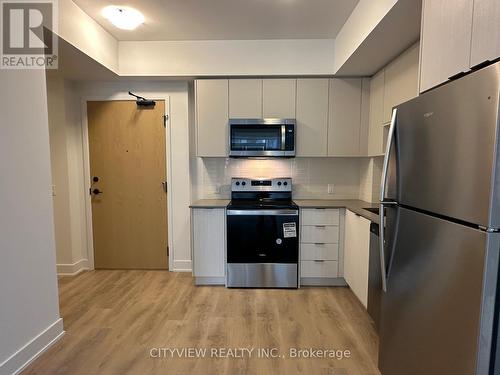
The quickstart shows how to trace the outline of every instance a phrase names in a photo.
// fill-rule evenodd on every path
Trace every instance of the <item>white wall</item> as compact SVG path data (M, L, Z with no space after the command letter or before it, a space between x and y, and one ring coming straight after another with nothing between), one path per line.
M0 374L10 374L22 366L47 345L62 334L62 321L59 316L51 187L51 177L45 77L44 70L0 70L1 87L0 94L0 250L1 254L0 267Z
M168 181L170 193L174 198L168 209L172 212L172 220L168 223L170 231L173 249L173 270L180 271L191 271L190 228L190 213L189 209L190 199L189 148L188 109L188 83L177 81L151 82L126 81L118 82L86 82L81 84L79 88L82 99L109 100L126 97L129 90L146 97L155 98L170 97L170 118L171 150L167 150L171 159L172 171L172 180Z
M80 98L76 83L66 80L56 71L47 71L47 78L48 116L50 140L53 191L55 236L56 246L57 270L59 274L75 274L88 268L85 211L84 199L86 195L83 171L83 159Z
M298 199L359 199L359 178L361 158L304 158L263 160L253 159L207 158L195 158L194 163L195 172L193 176L193 199L218 198L227 199L230 195L230 177L293 177L293 198ZM328 184L334 184L334 194L328 194Z
M360 0L338 34L335 40L335 52L333 72L337 72L348 59L356 50L377 25L397 2L399 0Z
M306 39L302 40L235 40L213 41L123 41L119 42L119 75L148 76L179 76L198 77L203 76L294 75L320 75L333 73L334 45L333 39Z
M59 8L59 16L58 35L89 56L112 71L117 73L118 69L118 41L93 19L89 16L71 0L58 0Z

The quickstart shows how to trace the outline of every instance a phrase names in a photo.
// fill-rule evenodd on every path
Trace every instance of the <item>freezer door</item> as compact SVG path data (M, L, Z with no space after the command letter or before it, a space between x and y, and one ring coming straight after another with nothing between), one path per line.
M490 358L499 255L499 234L491 234L400 207L398 217L399 222L389 269L387 292L383 294L381 317L379 364L382 375L441 375L445 374L462 375L487 375L490 362Z
M500 63L433 90L397 107L397 111L394 141L397 147L393 147L398 156L391 159L391 171L397 170L397 179L391 179L388 188L388 195L394 195L393 189L397 188L396 197L388 196L402 204L487 227L500 228L500 173L495 174L499 160L496 151L498 144L498 124L500 77Z

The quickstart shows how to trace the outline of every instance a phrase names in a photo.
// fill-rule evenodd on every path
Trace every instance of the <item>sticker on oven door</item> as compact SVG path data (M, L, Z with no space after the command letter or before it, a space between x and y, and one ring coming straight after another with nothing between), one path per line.
M290 222L292 223L283 223L283 236L284 238L288 238L297 237L296 227L296 223L294 222Z

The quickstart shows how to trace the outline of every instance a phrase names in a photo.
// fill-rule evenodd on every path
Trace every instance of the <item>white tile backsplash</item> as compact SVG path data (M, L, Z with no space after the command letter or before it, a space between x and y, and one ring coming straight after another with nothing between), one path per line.
M369 202L379 202L380 187L381 175L382 173L383 157L374 157L367 159L362 159L360 162L360 178L359 199Z
M367 159L357 158L304 158L282 159L243 159L221 158L196 158L196 175L193 179L195 199L224 198L230 198L230 183L231 177L265 178L276 177L293 177L293 191L295 199L357 199L360 195L360 164ZM328 194L328 184L334 184L334 194Z

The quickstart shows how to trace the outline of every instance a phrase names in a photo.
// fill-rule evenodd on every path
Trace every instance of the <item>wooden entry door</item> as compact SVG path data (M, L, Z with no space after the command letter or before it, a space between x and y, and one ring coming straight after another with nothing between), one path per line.
M138 108L135 101L88 101L87 106L91 184L91 191L94 257L95 269L167 269L167 205L165 188L166 176L165 128L164 123L165 105L164 101L157 101L154 108Z

